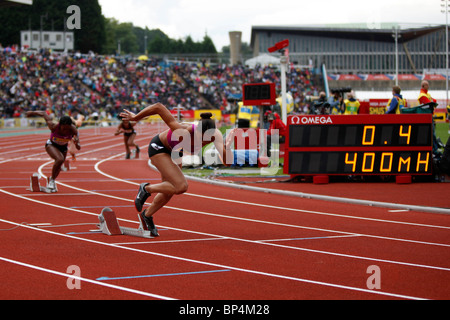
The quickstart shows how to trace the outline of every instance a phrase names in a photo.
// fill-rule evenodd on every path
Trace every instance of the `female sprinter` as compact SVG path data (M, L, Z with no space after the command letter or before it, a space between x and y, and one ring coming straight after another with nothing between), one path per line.
M119 125L114 135L118 135L122 133L124 134L124 142L126 150L126 159L130 159L130 147L134 146L136 149L136 158L140 158L139 157L140 150L139 147L134 141L136 134L134 127L136 124L135 122L131 122L127 120L122 119L122 121Z
M169 202L173 195L181 194L187 191L188 185L187 181L180 168L181 164L177 165L173 160L180 162L181 152L188 152L192 154L199 152L202 147L213 142L220 155L223 164L227 165L227 159L232 159L233 155L230 146L234 136L233 132L229 134L225 144L222 135L215 127L215 122L211 119L212 113L206 113L202 114L202 120L196 125L181 123L177 122L167 108L160 103L156 103L145 108L136 115L130 111L126 110L120 114L122 118L131 121L138 121L146 117L156 114L160 116L169 128L165 131L156 135L149 144L148 153L152 163L161 174L162 182L157 184L143 183L140 186L135 201L135 206L137 210L141 215L152 235L156 237L159 236L158 231L153 221L153 215L161 208ZM157 194L152 203L148 208L141 212L143 206L146 200L153 193Z
M64 164L67 153L69 140L73 140L74 143L77 150L81 149L78 135L78 131L72 120L69 116L65 116L61 117L58 124L54 123L48 114L44 111L28 111L26 114L27 117L39 116L44 118L51 133L50 137L45 146L46 150L50 157L55 160L52 170L51 178L48 181L47 188L52 192L57 192L56 182L55 181L61 170L62 165Z

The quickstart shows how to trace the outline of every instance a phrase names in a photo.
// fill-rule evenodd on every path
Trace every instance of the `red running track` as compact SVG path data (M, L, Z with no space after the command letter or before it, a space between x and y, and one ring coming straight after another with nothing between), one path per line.
M112 136L114 128L104 129L96 136L93 129L81 130L82 148L70 171L62 172L57 180L59 192L55 194L29 192L29 179L32 173L40 171L45 177L50 173L52 162L43 149L48 133L0 138L0 239L0 299L126 299L239 300L369 299L450 299L450 220L448 215L414 211L401 211L384 208L299 198L230 188L190 181L188 193L176 197L154 217L160 232L160 238L147 239L124 236L109 236L95 232L98 213L107 206L115 210L121 226L137 227L137 215L133 202L139 183L159 180L159 174L149 168L145 149L158 127L142 126L136 140L143 150L141 159L124 160L123 138ZM35 228L30 224L52 224ZM387 192L396 185L386 184Z

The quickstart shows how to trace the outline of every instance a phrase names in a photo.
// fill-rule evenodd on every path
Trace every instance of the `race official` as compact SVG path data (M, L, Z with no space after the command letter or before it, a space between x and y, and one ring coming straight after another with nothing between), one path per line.
M393 96L388 102L387 106L386 107L386 114L399 114L401 113L401 109L407 107L407 103L400 93L401 93L401 88L398 86L393 86L392 92Z
M419 95L418 100L420 104L424 104L432 102L436 103L436 99L433 99L429 93L428 91L429 89L429 85L428 81L422 81L421 86L420 94Z

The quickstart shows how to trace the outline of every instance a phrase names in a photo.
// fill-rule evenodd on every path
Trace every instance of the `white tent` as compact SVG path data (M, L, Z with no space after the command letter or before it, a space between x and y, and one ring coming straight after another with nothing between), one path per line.
M276 57L272 56L268 54L262 54L258 56L245 61L245 65L250 66L248 67L253 68L257 65L266 66L270 65L274 65L279 66L280 64L280 59Z
M354 90L357 100L374 99L392 99L392 90L380 91L372 91ZM418 96L419 96L420 88L416 90L401 90L401 94L405 99L412 100L417 100ZM430 89L429 92L434 99L439 100L446 100L446 94L445 90L434 90Z

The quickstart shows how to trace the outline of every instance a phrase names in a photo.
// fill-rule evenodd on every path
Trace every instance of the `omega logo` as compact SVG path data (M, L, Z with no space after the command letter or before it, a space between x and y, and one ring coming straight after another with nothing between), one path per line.
M310 117L305 117L295 116L291 118L291 124L331 124L333 123L331 117L322 116Z

